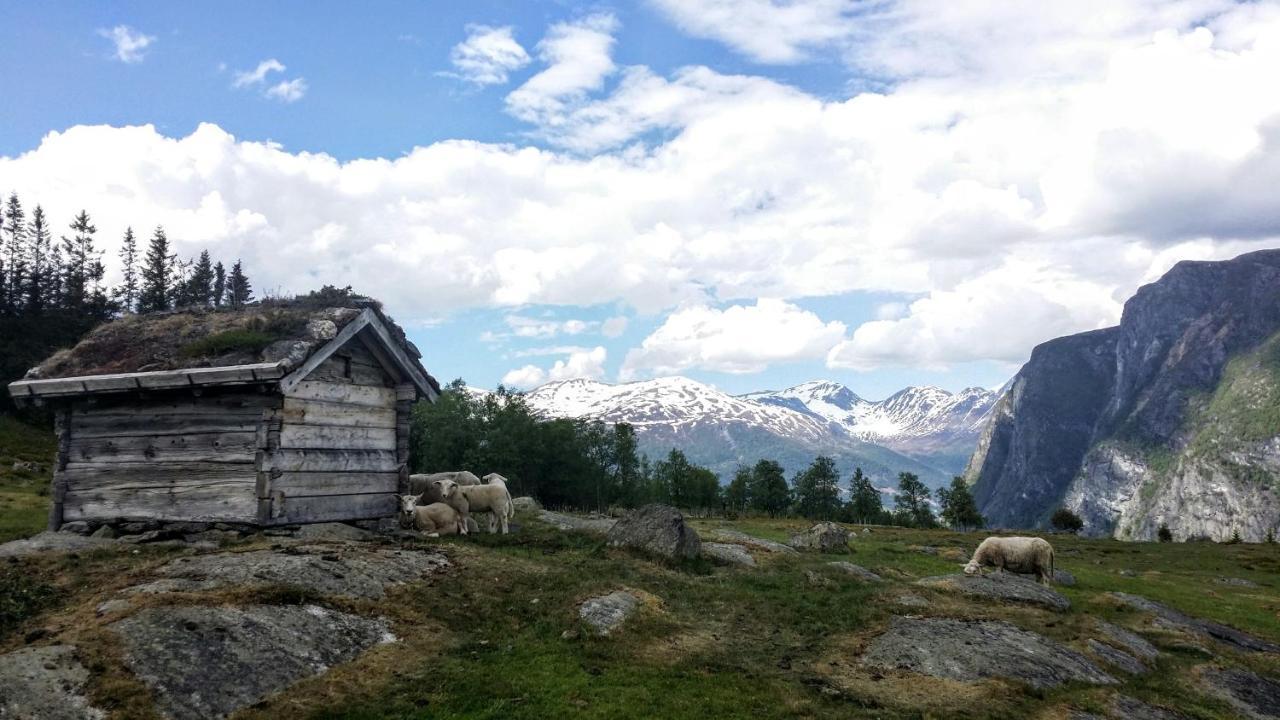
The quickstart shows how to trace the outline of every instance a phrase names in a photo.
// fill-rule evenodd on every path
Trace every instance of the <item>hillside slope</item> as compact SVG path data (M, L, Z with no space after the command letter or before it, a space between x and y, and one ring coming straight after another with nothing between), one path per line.
M1280 365L1276 358L1280 324L1280 251L1269 249L1221 262L1181 262L1158 281L1140 289L1125 305L1120 326L1052 340L1037 347L996 408L967 470L982 511L994 525L1022 527L1040 525L1060 503L1082 514L1089 534L1151 540L1162 522L1179 538L1202 535L1224 540L1237 530L1245 540L1261 540L1280 525Z

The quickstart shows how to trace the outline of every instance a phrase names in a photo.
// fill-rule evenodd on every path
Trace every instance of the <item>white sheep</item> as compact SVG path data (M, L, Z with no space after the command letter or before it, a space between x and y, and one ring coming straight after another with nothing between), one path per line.
M433 503L425 505L418 505L419 497L414 495L400 495L401 525L418 529L429 537L439 537L445 535L452 535L458 533L459 518L457 512L451 507L443 503Z
M1031 537L989 537L980 543L964 570L965 575L981 574L982 568L987 566L1022 574L1035 574L1039 583L1047 585L1051 584L1055 569L1054 551L1050 543L1041 538Z
M502 534L508 534L508 521L514 514L514 509L509 492L504 484L493 483L484 485L459 487L459 492L467 499L471 513L486 511L490 512L489 529L490 534L496 532L495 522L500 525Z
M410 475L410 493L421 495L425 490L426 486L435 480L451 480L462 486L477 485L481 484L480 479L468 470Z
M509 490L508 481L505 477L497 473L490 473L482 477L483 483L488 484L500 485Z
M458 513L459 519L458 530L459 534L468 534L468 527L470 504L466 497L459 491L459 486L454 480L438 479L430 482L419 496L419 504L424 505L435 503L443 503L450 506Z

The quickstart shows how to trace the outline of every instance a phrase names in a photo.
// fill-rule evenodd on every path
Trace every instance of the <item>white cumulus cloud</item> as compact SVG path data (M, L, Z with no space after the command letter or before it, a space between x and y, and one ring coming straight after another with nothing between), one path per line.
M585 97L586 93L601 88L605 78L615 71L612 53L618 23L616 17L607 13L597 13L578 20L553 25L536 47L537 55L547 66L506 97L508 112L523 120L542 124L555 123L568 105Z
M620 376L625 380L647 374L662 375L697 369L736 373L755 373L773 363L820 358L843 336L846 328L842 322L823 322L817 315L781 300L760 299L753 305L734 305L723 310L702 306L684 308L671 313L660 327L643 340L640 347L629 352L624 361Z
M108 29L97 30L99 35L111 41L114 47L113 57L117 60L129 64L140 63L144 58L147 50L157 38L142 33L126 25L118 25Z
M530 57L523 47L514 39L512 26L494 27L482 25L471 25L467 27L468 35L464 41L454 46L450 54L450 61L456 71L447 74L477 85L503 84L508 82L510 72L520 69L530 63Z
M602 345L590 349L580 348L567 348L571 351L563 360L557 360L547 371L536 365L527 365L510 371L503 376L501 384L521 389L529 389L549 381L557 381L581 378L599 379L605 375L604 364L607 358L607 350Z

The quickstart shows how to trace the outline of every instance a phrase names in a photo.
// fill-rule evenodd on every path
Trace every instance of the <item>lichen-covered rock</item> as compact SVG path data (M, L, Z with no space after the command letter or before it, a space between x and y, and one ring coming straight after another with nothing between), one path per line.
M83 693L90 672L75 659L75 648L68 645L47 646L23 648L0 656L0 718L55 720L97 720L106 716L102 711L91 706Z
M1106 663L1126 673L1133 675L1144 674L1150 670L1135 657L1126 652L1091 638L1087 642L1087 646L1092 654Z
M1117 695L1110 704L1109 711L1112 717L1122 720L1186 720L1186 716L1164 708L1151 705L1125 695Z
M128 668L153 691L157 704L171 717L181 720L203 720L222 717L266 698L304 678L349 661L374 644L395 640L385 620L367 618L314 606L283 606L217 607L173 606L146 609L108 626L119 636Z
M1200 683L1209 693L1218 697L1232 705L1245 717L1257 720L1280 720L1280 681L1264 677L1243 669L1205 666L1198 669Z
M885 671L902 670L963 682L974 682L989 678L1005 678L1023 682L1037 689L1052 688L1067 682L1081 682L1093 684L1114 684L1118 682L1080 654L1036 633L1028 632L1004 621L969 621L941 618L895 617L887 631L874 639L860 660L863 666Z
M339 522L328 522L303 525L297 530L295 536L301 539L316 542L332 541L336 542L353 541L361 541L369 539L373 535L369 531Z
M851 563L843 561L832 561L827 565L843 573L867 582L878 582L883 581L881 577L875 573L861 566Z
M75 552L97 548L114 546L117 542L108 538L82 536L74 533L65 533L45 531L31 537L0 544L0 557L20 557L45 552Z
M769 552L787 554L797 554L796 550L788 545L746 534L739 531L722 529L712 531L712 536L717 540L723 542L744 545Z
M787 544L798 550L828 553L840 553L848 551L848 543L851 535L847 529L833 522L821 522L814 525L805 531L791 536Z
M635 594L625 591L616 591L609 594L588 599L579 606L580 619L601 635L607 636L619 626L638 609L642 600Z
M610 518L591 518L572 515L546 510L541 510L537 512L539 519L563 531L578 531L603 534L608 533L618 521Z
M673 560L697 558L701 551L701 541L696 531L685 524L683 516L676 508L659 504L649 504L628 513L618 520L608 532L608 544L612 546L635 548L662 558Z
M1168 627L1210 637L1239 650L1280 654L1280 646L1218 622L1192 617L1162 604L1137 595L1120 592L1110 592L1108 596L1124 605L1140 610L1152 613Z
M1145 639L1133 632L1108 622L1099 620L1096 624L1097 628L1104 638L1113 644L1120 646L1139 658L1148 661L1156 659L1159 654L1159 650Z
M919 580L917 584L959 592L966 595L1023 603L1040 605L1056 611L1067 611L1070 607L1070 601L1064 596L1049 587L1044 586L1015 574L1006 572L981 575L956 574L930 577Z
M702 554L711 559L722 563L750 567L756 567L756 561L743 546L734 544L706 542L702 544Z

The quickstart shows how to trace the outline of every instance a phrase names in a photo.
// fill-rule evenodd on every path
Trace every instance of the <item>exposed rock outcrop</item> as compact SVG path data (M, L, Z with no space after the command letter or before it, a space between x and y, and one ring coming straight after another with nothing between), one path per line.
M44 720L100 720L106 714L90 705L83 692L90 673L75 657L75 648L68 645L23 648L0 656L0 718L40 718Z
M579 606L579 617L598 634L606 636L615 630L639 608L642 599L635 594L627 591L617 591L609 594L588 599Z
M1064 596L1050 588L1012 573L1005 572L982 575L955 574L925 578L918 581L920 585L954 591L966 595L1012 602L1035 604L1058 611L1065 611L1070 608L1070 601Z
M1190 616L1167 606L1140 596L1122 592L1112 592L1107 595L1122 604L1135 609L1152 613L1161 621L1164 627L1209 637L1228 645L1237 650L1244 651L1280 654L1280 645L1257 637L1218 622Z
M665 559L673 560L697 558L701 551L701 541L696 531L685 524L683 516L676 508L659 504L648 504L626 514L608 531L608 545L634 548Z
M1264 421L1280 406L1280 250L1266 250L1222 262L1180 262L1158 281L1141 288L1126 304L1119 326L1056 339L1037 346L996 407L967 471L982 513L993 526L1028 527L1043 525L1055 508L1063 504L1081 514L1088 534L1152 540L1163 522L1178 539L1201 534L1221 540L1238 531L1245 540L1259 541L1280 526L1280 491L1268 479L1280 474L1280 429Z
M814 525L807 530L791 536L787 544L798 550L828 553L842 553L848 551L848 543L851 537L851 533L843 527L833 522L821 522Z

